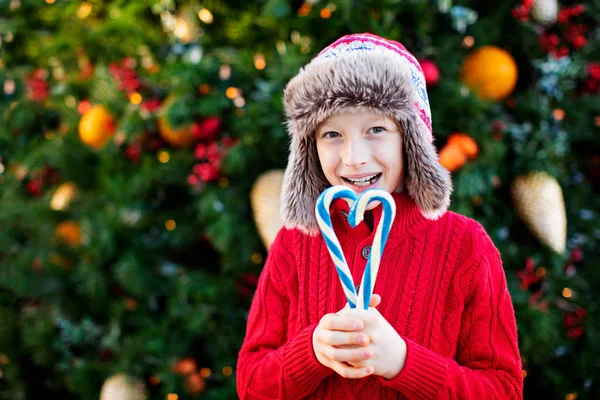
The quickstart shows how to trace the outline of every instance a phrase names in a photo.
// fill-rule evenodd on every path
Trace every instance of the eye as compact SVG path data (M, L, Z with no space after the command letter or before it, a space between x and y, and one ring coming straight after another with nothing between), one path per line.
M385 128L383 127L373 127L369 129L369 132L372 133L376 134L385 131Z
M322 136L322 138L331 139L335 138L340 136L341 135L337 132L333 131L327 131L329 132L325 132Z

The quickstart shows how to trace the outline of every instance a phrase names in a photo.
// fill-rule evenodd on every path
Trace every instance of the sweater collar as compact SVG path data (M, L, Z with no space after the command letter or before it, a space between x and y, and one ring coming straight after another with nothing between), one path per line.
M429 222L423 215L413 199L405 191L398 193L394 192L392 195L396 205L396 215L389 236L391 238L399 237L407 233L412 233L420 229ZM350 228L347 221L347 217L350 207L344 199L336 199L332 204L331 212L332 216L337 216L332 219L335 226L342 224L352 232L354 230L361 232L370 232L363 221L354 229ZM383 207L379 204L373 211L374 228L369 236L373 235L380 221Z

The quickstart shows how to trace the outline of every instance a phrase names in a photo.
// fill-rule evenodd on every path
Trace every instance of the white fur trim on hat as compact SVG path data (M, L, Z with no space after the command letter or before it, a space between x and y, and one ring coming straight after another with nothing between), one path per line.
M406 160L406 189L426 218L436 219L445 213L449 205L452 187L449 172L439 164L437 154L432 142L431 115L424 77L420 66L414 57L399 43L368 34L343 36L325 49L298 73L287 85L284 91L284 102L288 131L291 137L290 153L283 181L281 211L284 225L289 228L298 228L310 234L319 232L313 208L320 193L330 185L323 174L318 157L314 134L319 124L332 115L350 112L370 111L393 118L402 126L404 149Z

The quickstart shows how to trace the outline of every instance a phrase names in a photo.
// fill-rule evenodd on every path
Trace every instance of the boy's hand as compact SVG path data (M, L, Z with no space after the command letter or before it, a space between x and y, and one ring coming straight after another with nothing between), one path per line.
M352 363L359 364L369 359L373 352L366 350L370 340L367 332L360 332L366 326L360 318L344 316L346 312L350 310L347 304L340 312L323 316L313 334L313 349L318 361L325 366L329 367L345 378L358 379L368 376L376 370L371 366L366 364L353 368ZM381 299L379 295L373 295L369 306L374 307L380 304Z
M361 319L365 326L360 332L368 335L370 340L368 345L362 349L372 355L368 360L352 361L349 363L359 370L370 367L374 368L374 374L381 376L387 379L392 379L401 371L405 364L407 351L406 343L396 331L380 313L377 309L370 307L368 311L362 310L344 310L343 314L346 318L351 319L357 318Z

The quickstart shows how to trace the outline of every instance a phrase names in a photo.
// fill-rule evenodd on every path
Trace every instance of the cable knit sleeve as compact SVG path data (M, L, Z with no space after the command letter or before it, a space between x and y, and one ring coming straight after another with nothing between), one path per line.
M280 233L271 248L257 287L249 313L245 339L239 355L237 367L237 389L240 399L297 399L313 393L321 382L334 371L319 363L313 350L311 337L317 325L310 325L293 337L288 337L287 329L289 305L284 277L289 275L290 268L294 267L291 258L282 247L282 233Z
M522 369L518 346L515 315L499 253L482 227L479 233L481 254L474 259L475 264L474 275L466 299L461 323L458 350L456 359L444 357L406 338L407 348L407 358L403 370L394 378L390 380L382 379L382 384L397 390L412 399L522 399Z

